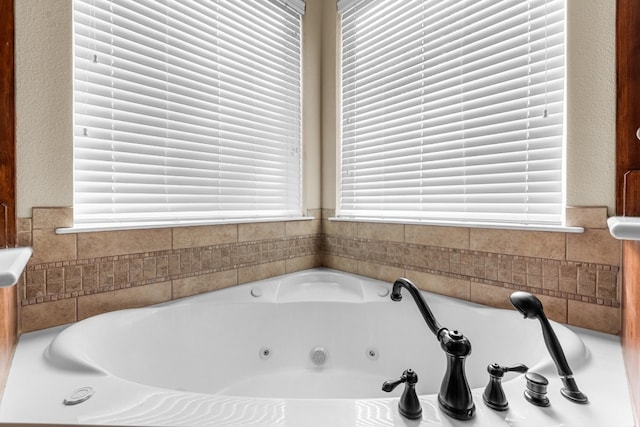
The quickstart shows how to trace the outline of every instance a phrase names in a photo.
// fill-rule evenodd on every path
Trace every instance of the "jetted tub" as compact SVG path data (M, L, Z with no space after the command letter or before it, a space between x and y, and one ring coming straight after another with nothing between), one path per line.
M128 425L416 425L421 423L403 419L396 411L403 384L390 394L381 391L382 382L398 377L409 367L418 373L417 391L423 406L423 425L532 425L599 425L593 411L600 404L583 373L593 362L582 338L566 326L552 323L580 387L591 399L590 405L576 405L560 397L560 387L552 360L547 354L538 321L526 320L514 310L498 310L425 292L424 296L437 320L445 327L462 332L472 343L472 352L465 365L477 410L474 421L454 421L439 410L436 397L445 370L446 358L435 336L429 330L411 296L403 289L403 301L394 303L389 296L392 284L325 269L315 269L243 285L147 308L118 311L89 318L54 333L37 332L25 351L40 351L39 365L49 376L32 379L30 391L16 381L13 366L0 412L0 422L17 416L11 406L21 398L20 393L45 395L37 398L39 415L27 412L12 421ZM550 409L531 406L522 395L525 385L521 374L506 374L503 383L511 408L503 413L486 408L480 395L488 381L487 365L495 362L505 366L523 363L549 379ZM631 413L622 409L621 423L605 425L627 425ZM561 408L567 408L576 423L565 422ZM624 389L623 403L629 401Z

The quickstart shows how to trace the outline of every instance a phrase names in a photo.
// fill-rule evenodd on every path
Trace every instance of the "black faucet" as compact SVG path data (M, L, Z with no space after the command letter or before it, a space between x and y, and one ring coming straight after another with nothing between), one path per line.
M465 373L464 366L466 358L471 352L471 345L468 339L456 330L452 331L443 327L438 323L419 290L412 282L405 278L400 278L394 282L391 295L393 302L402 300L401 287L406 288L413 298L429 328L437 338L446 354L447 360L447 367L438 396L439 405L443 412L455 419L466 420L473 418L475 414L475 406Z
M588 399L586 395L580 391L574 378L560 343L549 322L543 310L543 306L539 299L527 292L517 291L510 295L510 301L514 307L526 318L537 318L541 325L545 344L551 357L556 365L557 371L564 386L561 390L561 394L570 401L577 403L584 404L588 403Z

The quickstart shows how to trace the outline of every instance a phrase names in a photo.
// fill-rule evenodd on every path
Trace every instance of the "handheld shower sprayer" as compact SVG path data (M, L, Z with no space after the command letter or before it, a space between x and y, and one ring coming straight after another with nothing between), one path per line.
M577 403L587 403L588 399L586 395L579 390L560 343L547 318L543 310L542 304L538 298L527 292L518 291L511 294L509 298L511 303L525 318L538 319L542 327L543 336L547 348L556 366L559 375L564 385L560 393L566 398Z

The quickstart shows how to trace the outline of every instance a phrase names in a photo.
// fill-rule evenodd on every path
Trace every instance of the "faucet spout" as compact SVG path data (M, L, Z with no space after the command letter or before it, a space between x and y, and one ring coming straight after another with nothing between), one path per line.
M431 311L420 291L412 282L405 278L400 278L394 282L391 295L393 302L402 300L401 289L404 288L409 292L432 333L436 336L447 356L447 368L441 384L438 400L440 408L448 415L456 419L469 420L475 416L475 407L466 376L464 366L466 358L471 352L471 345L468 339L456 330L452 331L441 326Z
M405 287L410 294L415 302L427 325L440 342L440 335L443 331L443 329L434 316L426 302L422 296L419 289L410 281L404 278L399 278L393 283L392 292L390 296L393 301L402 301L401 288Z

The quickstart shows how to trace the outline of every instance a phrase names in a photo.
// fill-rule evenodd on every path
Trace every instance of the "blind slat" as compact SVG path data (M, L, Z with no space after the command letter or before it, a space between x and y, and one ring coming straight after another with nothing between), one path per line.
M74 164L74 223L166 222L301 216L301 14L305 12L303 0L219 0L210 2L168 0L161 2L150 0L74 0Z
M400 3L387 0L339 0L338 5L342 18L342 136L339 216L447 220L561 224L563 215L564 39L564 0L508 0L500 2L485 0L438 1L409 0Z

